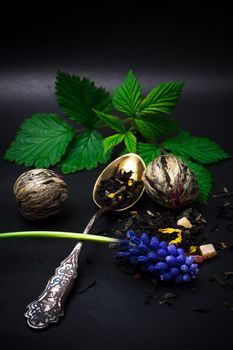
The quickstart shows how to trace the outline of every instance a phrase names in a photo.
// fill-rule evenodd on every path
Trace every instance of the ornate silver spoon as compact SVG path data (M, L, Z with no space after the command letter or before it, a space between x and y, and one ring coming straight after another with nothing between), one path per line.
M41 295L27 306L27 310L25 314L29 326L35 329L42 329L53 323L57 323L64 314L64 308L66 299L70 290L71 290L74 280L77 275L78 265L78 261L83 242L78 242L72 251L61 263L59 267L55 270L55 274L50 278L44 290ZM93 191L93 200L100 209L96 212L87 225L83 233L87 234L90 230L98 218L104 213L109 210L123 211L134 205L140 198L144 190L144 185L138 186L134 192L127 206L120 209L114 209L110 207L101 207L98 191L101 181L110 178L117 167L127 172L132 170L132 178L137 181L142 180L145 167L143 160L138 155L130 153L116 159L105 168L96 181Z

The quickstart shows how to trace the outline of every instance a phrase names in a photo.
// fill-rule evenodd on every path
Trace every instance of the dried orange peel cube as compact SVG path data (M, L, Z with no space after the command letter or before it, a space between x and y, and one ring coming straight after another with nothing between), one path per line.
M216 256L217 254L217 253L213 245L214 244L204 244L206 245L201 245L199 248L202 256L203 256L204 259L210 259Z

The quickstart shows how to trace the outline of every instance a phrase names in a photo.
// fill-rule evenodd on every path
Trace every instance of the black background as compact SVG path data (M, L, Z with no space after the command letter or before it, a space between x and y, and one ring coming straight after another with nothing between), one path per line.
M82 8L68 3L48 10L47 5L37 2L27 8L6 8L1 12L0 99L1 129L0 144L0 185L0 214L1 232L36 229L82 231L96 209L91 196L94 183L103 166L89 172L85 171L64 177L69 188L69 199L63 211L57 216L39 223L30 223L19 214L12 191L15 180L26 168L3 160L3 154L13 139L22 121L33 114L41 112L60 112L54 96L54 82L57 69L87 77L111 91L121 82L130 67L141 81L145 94L150 88L163 81L187 81L182 98L173 114L174 119L186 130L196 135L209 137L217 142L228 152L233 154L232 130L232 87L233 83L232 66L232 27L229 8L222 2L215 8L195 2L184 5L133 4L127 9L125 3L112 4L104 2ZM218 348L227 349L232 337L233 313L224 306L224 300L233 303L232 291L226 291L208 279L213 273L221 275L224 271L233 269L232 252L224 252L211 262L203 265L198 280L190 285L173 287L172 291L180 293L180 297L173 306L159 305L158 300L146 306L144 300L153 287L148 280L136 279L123 273L116 267L112 251L105 246L85 243L80 262L79 276L67 304L65 317L60 324L42 332L36 332L28 328L23 315L27 304L40 294L53 271L74 246L74 242L66 240L16 239L0 242L0 343L6 343L5 348L59 348L80 349L140 349L149 347L190 349ZM207 219L207 231L210 242L232 242L232 233L227 228L228 222L216 218L216 209L225 199L210 199L208 206L198 206ZM221 192L225 186L232 190L232 160L210 166L214 179L214 192ZM121 215L107 215L95 226L95 233L111 228ZM83 294L77 293L95 279L98 285ZM156 208L145 196L137 207ZM162 284L157 291L158 298L171 289ZM206 307L210 313L198 314L193 311L193 307ZM217 222L221 230L214 232L210 231ZM92 260L92 265L86 262L87 257Z

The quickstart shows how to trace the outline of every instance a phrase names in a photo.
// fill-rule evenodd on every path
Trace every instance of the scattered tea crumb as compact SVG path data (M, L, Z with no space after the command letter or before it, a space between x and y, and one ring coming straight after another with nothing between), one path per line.
M165 293L162 298L159 299L159 304L161 305L166 304L170 306L171 306L174 300L178 298L178 294L170 292L166 293Z
M228 308L231 307L230 303L228 301L224 301L224 305Z
M217 194L213 194L213 198L217 198L228 197L233 195L233 192L229 191L227 187L226 186L223 188L223 192Z
M146 297L144 301L144 304L148 305L153 301L157 300L158 296L156 292L157 292L157 290L158 280L156 278L152 278L150 279L152 283L152 287L151 287L145 291L146 295Z
M233 209L232 204L231 206L229 202L225 203L219 207L218 208L218 212L216 216L218 218L230 220L233 220Z
M151 216L155 216L154 215L151 211L147 210L147 214Z
M132 210L128 212L132 215L137 214L137 211L132 211Z
M225 242L221 242L216 245L217 250L224 250L229 249L229 247Z
M210 311L211 310L201 307L195 307L192 309L194 312L201 313L209 313Z
M119 243L111 243L107 246L111 249L116 250L118 247L119 249Z
M233 244L227 244L224 242L219 242L221 243L217 243L216 246L217 250L226 250L233 251Z
M228 278L233 276L233 271L227 271L223 273L224 276Z
M158 279L156 278L151 278L151 281L153 285L154 289L157 289L158 285Z
M149 295L145 298L144 303L144 304L149 305L151 302L153 298L153 296L151 295Z
M219 226L217 224L213 226L210 230L210 231L215 232L219 230Z
M216 281L220 286L225 287L226 287L226 285L225 281L220 278L220 277L216 275L212 275L212 277L208 280L212 282L212 281Z
M114 232L117 237L118 239L119 237L119 239L124 237L123 233L121 233L123 232L119 230L115 230Z
M84 288L78 291L78 294L83 294L84 293L91 288L95 286L96 286L97 283L96 280L94 280Z
M228 302L229 301L224 301L224 304L226 308L230 309L231 312L233 312L233 305Z

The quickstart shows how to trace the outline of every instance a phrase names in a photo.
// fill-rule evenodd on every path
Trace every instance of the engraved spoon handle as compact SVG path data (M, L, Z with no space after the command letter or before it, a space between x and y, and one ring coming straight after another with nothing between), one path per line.
M44 290L41 295L27 306L27 310L25 314L29 326L36 329L41 329L45 328L52 323L57 323L64 314L64 308L66 299L77 275L78 264L78 260L83 243L82 242L78 242L72 251L61 263L59 267L55 270L55 274L50 278ZM105 208L101 208L96 212L87 225L83 233L88 233L93 225L103 213L104 213L109 209Z

